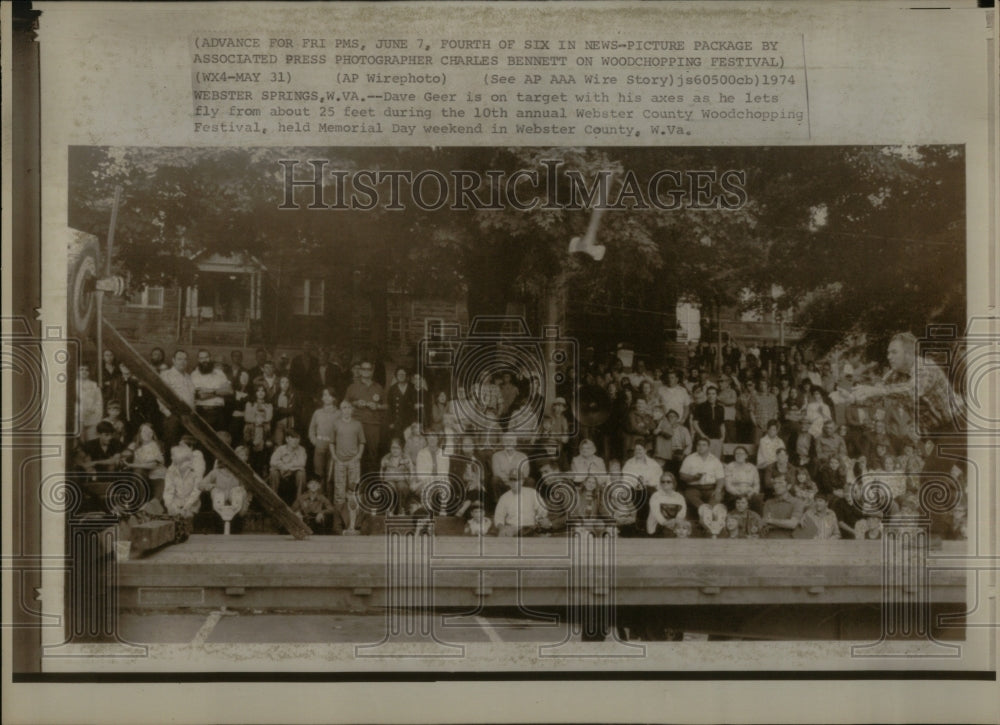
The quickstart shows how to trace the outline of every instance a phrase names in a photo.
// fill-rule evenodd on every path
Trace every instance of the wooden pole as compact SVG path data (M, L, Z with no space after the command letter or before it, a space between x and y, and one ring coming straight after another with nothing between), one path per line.
M96 317L97 379L98 387L103 389L103 337L102 333L103 311L103 291L97 289L96 294ZM106 260L104 273L105 277L111 277L114 237L118 211L123 188L119 185L115 187L115 192L107 238Z

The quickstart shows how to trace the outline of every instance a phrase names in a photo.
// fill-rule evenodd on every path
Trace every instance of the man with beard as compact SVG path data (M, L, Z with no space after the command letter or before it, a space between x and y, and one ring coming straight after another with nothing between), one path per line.
M195 389L195 410L214 430L228 429L228 422L225 415L225 397L233 394L232 386L221 367L216 366L207 350L201 349L198 353L198 365L191 375L191 380Z
M161 373L166 370L168 366L165 361L165 353L163 349L159 347L155 347L151 350L149 362L151 366L159 373Z

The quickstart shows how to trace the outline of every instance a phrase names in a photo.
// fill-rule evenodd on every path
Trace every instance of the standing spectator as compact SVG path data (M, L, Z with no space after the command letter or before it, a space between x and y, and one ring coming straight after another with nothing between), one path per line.
M173 392L185 405L194 411L196 398L195 391L195 386L190 376L187 372L188 359L186 351L178 350L173 355L173 366L161 373L162 380L170 387ZM165 445L172 451L174 446L179 442L184 430L180 417L161 403L161 409L165 417L163 424L163 436Z
M239 380L241 373L247 372L249 377L249 372L243 364L243 350L235 349L230 352L230 364L222 366L232 386L235 386Z
M330 495L328 475L330 457L330 445L333 441L335 430L335 424L340 417L340 413L335 404L335 398L331 387L323 387L321 394L321 407L314 412L311 418L308 430L308 438L314 449L313 454L313 475L320 480L327 495Z
M104 401L107 402L115 397L113 393L120 375L117 362L113 351L106 349L102 352L101 379L101 390Z
M699 438L696 444L696 451L684 459L680 469L680 477L687 484L684 496L693 511L697 511L702 504L707 503L715 504L721 503L725 480L725 471L722 463L716 456L711 453L709 442L706 438Z
M274 418L273 433L276 446L283 444L288 430L298 430L296 416L298 408L298 392L292 388L291 380L288 375L281 375L278 380L278 389L272 402L274 407Z
M256 385L259 378L263 377L265 373L264 366L269 359L268 351L262 347L258 347L255 352L255 359L256 363L254 367L250 369L250 373L251 383Z
M318 390L318 380L317 371L318 363L315 352L315 344L308 340L303 343L301 352L292 359L288 374L291 386L301 397L305 401L312 401Z
M77 394L77 419L82 441L85 443L95 439L97 435L97 425L101 422L104 412L104 405L102 393L96 382L90 378L90 367L86 362L78 367Z
M268 459L266 448L272 445L271 434L271 425L273 418L273 406L267 399L266 389L262 386L257 386L255 390L254 399L246 403L244 410L245 429L243 439L250 450L250 461L252 466L258 474L262 473Z
M243 438L245 426L245 407L254 393L251 383L249 371L241 368L233 384L232 411L230 417L230 431L234 444L238 445L243 442Z
M381 429L383 421L383 412L387 407L383 387L373 380L374 367L370 361L363 361L359 367L359 380L348 387L345 397L356 408L357 418L364 430L364 447L367 470L377 470L380 451Z
M409 382L407 369L400 367L395 370L395 381L389 389L387 402L388 406L389 432L391 436L401 438L408 427L417 419L416 412L417 393L415 387Z
M354 488L360 480L361 470L361 461L367 446L366 430L361 422L353 417L354 407L348 399L340 403L340 417L333 423L333 440L330 446L333 465L333 505L339 511L347 501L347 493L348 487ZM333 533L340 533L336 529Z
M307 461L306 450L300 444L300 435L293 429L287 432L285 442L275 448L270 461L269 480L272 490L290 504L302 493L306 478L305 472ZM283 485L290 481L294 483L294 494L282 494Z
M195 407L197 413L215 430L226 429L229 423L225 419L226 396L232 396L232 387L221 366L216 366L207 350L201 349L198 353L198 364L196 370L191 373L190 380L194 387Z
M779 412L779 405L777 397L769 391L766 381L762 379L757 382L752 404L752 418L754 425L754 443L758 443L760 439L768 433L771 422L777 423Z
M713 385L708 385L705 390L706 401L695 406L693 414L693 433L695 438L700 437L705 438L709 444L709 449L713 457L718 460L722 454L722 445L725 434L724 411L723 407L718 401L718 389Z
M159 409L154 395L134 377L125 363L119 363L119 369L120 375L117 379L113 391L114 398L121 402L123 416L129 436L134 435L142 423L149 422L158 427L159 419Z
M261 386L265 389L268 400L273 400L277 393L279 382L279 378L275 370L275 366L273 362L269 360L263 363L261 375L254 379L255 386Z
M154 347L150 352L150 356L149 363L158 374L162 373L169 367L166 363L166 358L164 350L159 347Z

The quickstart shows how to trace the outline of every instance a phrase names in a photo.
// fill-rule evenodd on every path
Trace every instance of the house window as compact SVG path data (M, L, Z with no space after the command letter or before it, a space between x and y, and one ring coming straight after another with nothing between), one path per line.
M127 305L129 307L142 308L163 309L164 289L162 286L144 286L139 294L133 294Z
M404 322L402 316L398 314L390 314L388 317L388 337L391 342L400 344L404 342Z
M293 311L295 315L318 316L324 315L325 280L316 278L299 280L293 287Z

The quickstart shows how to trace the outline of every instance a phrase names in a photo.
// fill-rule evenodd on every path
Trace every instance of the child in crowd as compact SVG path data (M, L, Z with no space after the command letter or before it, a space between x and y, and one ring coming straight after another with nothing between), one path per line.
M492 522L485 514L485 509L480 503L473 503L470 507L468 513L468 520L465 526L465 534L472 536L484 536L488 534L492 528Z
M107 414L104 420L112 425L114 429L114 438L120 445L125 446L126 428L126 422L121 418L122 410L121 403L116 400L111 400L107 405Z
M812 481L809 472L806 468L796 468L795 473L795 480L793 488L794 495L800 499L807 505L811 503L818 492L818 487L816 483Z
M295 501L291 509L316 533L329 533L332 525L334 510L333 505L327 497L321 493L322 484L317 479L310 479L306 485L306 489Z
M197 471L192 450L185 445L176 445L171 450L171 464L166 473L163 498L165 507L168 514L178 517L192 519L200 507L200 497L201 491L199 484L202 479L201 474Z
M726 530L728 538L760 538L763 528L763 521L760 515L750 509L749 500L747 496L739 496L735 501L733 510L729 512L727 517Z

